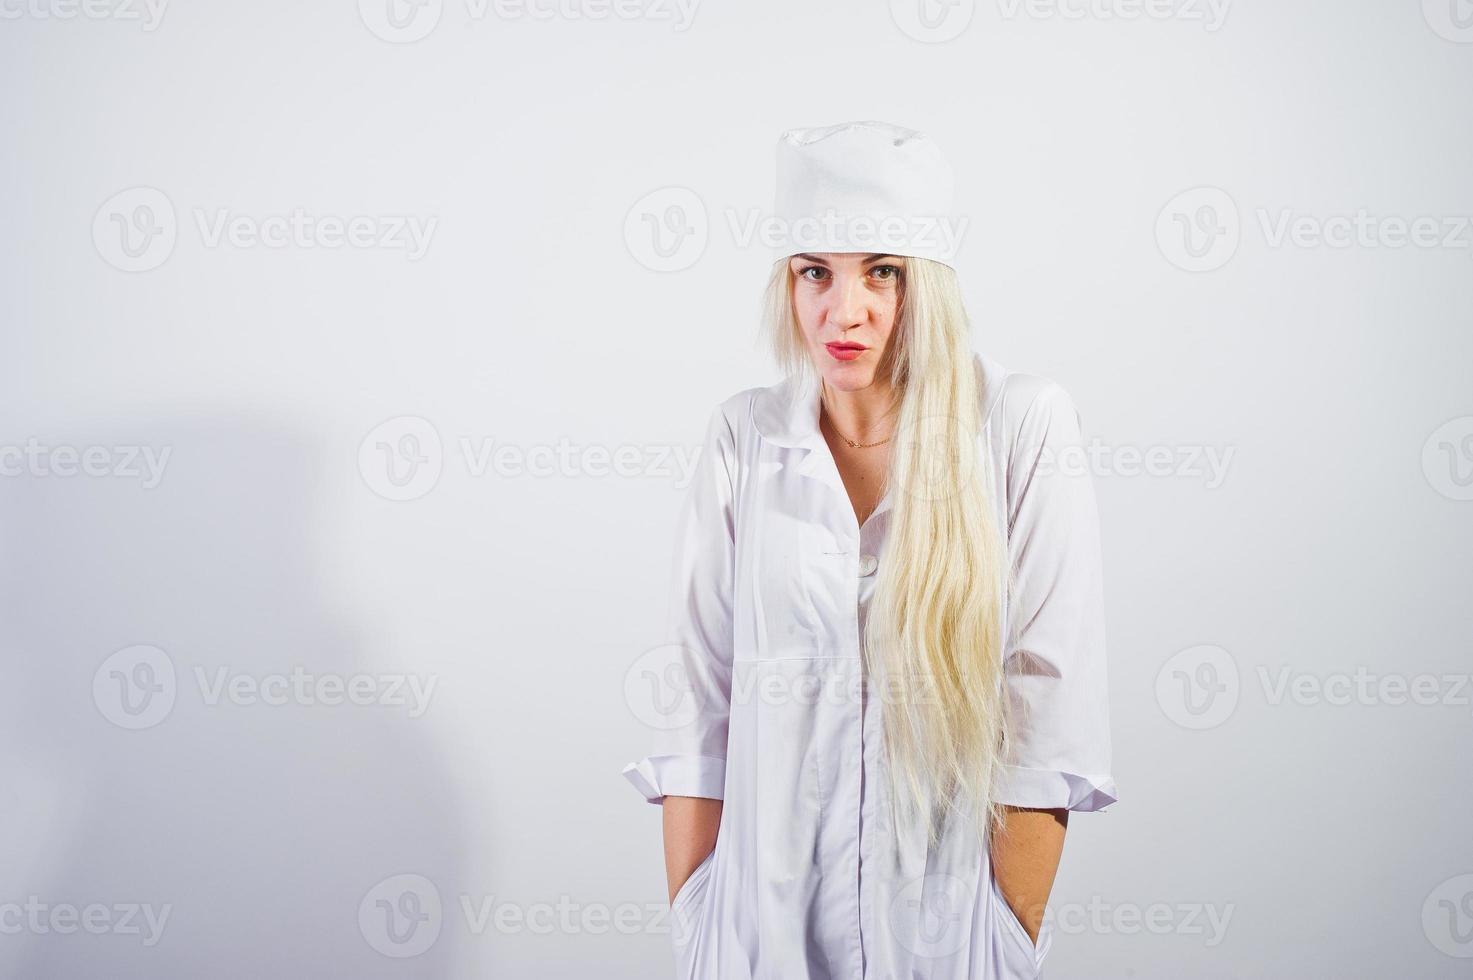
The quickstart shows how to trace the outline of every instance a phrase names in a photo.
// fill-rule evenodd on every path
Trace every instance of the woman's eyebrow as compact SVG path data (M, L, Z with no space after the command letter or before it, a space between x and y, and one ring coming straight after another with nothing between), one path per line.
M900 257L887 253L872 253L865 256L862 260L866 265L877 261L898 259ZM827 266L829 263L824 259L816 255L809 253L798 253L790 257L796 259L800 259L813 262Z

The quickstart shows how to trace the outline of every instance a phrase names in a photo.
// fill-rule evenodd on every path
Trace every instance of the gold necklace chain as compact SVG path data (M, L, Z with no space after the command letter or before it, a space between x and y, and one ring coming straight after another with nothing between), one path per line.
M893 439L894 434L881 441L866 443L859 442L849 438L839 431L833 421L833 413L829 411L826 399L820 399L832 429L850 448L870 448L883 445Z

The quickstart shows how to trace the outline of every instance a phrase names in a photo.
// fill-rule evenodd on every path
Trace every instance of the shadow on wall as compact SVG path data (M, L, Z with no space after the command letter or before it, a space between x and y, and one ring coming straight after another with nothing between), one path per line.
M337 621L314 575L314 542L340 532L323 502L324 453L268 424L234 418L151 420L128 433L49 439L50 446L146 446L169 453L158 486L148 490L146 459L135 464L145 476L0 476L0 633L4 638L0 739L0 882L0 975L16 977L450 977L455 955L453 888L464 870L466 832L451 778L432 740L434 695L420 718L411 682L394 686L389 674L426 676L414 663L366 663L373 628Z

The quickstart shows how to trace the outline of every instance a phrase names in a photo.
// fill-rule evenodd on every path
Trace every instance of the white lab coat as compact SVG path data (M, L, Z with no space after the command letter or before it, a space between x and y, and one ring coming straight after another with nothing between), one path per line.
M860 527L818 423L818 387L799 374L775 386L740 391L714 411L680 523L672 614L678 723L662 733L656 751L622 772L650 803L671 795L725 799L717 843L677 893L670 913L678 980L950 980L1036 977L1053 938L1046 919L1036 948L998 890L987 852L958 824L929 849L924 826L892 826L882 773L881 697L863 691L860 640L889 521L889 494ZM983 401L982 462L993 469L998 528L1005 528L1016 584L1006 611L1007 685L1016 725L999 800L1011 805L1091 811L1113 804L1098 526L1088 470L1061 450L1080 446L1079 416L1066 391L1043 377L1013 373L979 355Z

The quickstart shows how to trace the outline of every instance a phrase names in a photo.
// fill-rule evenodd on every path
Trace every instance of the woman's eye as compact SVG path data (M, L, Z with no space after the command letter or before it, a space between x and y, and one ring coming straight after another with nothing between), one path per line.
M822 281L827 271L824 267L814 266L810 266L801 270L799 274L802 277L814 282ZM808 275L813 272L816 275Z
M899 278L900 272L899 267L892 265L880 265L870 271L883 281L891 281Z

